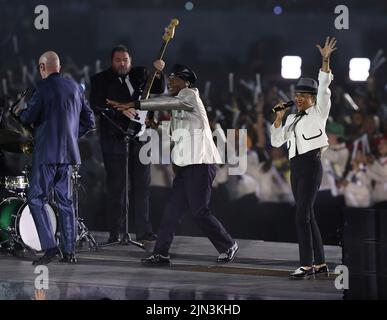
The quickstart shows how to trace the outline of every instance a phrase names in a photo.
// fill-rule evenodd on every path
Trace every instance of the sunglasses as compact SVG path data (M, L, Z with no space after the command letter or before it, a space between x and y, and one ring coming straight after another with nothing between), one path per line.
M43 63L39 63L36 68L37 68L38 71L40 71L40 66L45 64Z

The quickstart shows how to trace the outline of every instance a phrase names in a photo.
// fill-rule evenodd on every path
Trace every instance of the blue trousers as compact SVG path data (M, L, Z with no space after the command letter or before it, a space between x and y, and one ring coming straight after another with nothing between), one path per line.
M227 251L235 242L216 217L211 212L209 208L213 180L216 174L216 169L215 165L209 164L198 164L196 165L191 165L179 168L174 179L171 194L165 210L163 216L158 233L158 237L155 245L154 252L167 256L176 230L180 222L185 211L190 210L194 220L202 231L209 239L215 247L219 253Z
M72 166L68 164L44 164L37 166L33 166L30 176L29 184L30 186L27 195L28 204L36 226L42 250L46 250L52 248L57 247L57 244L46 207L49 201L49 196L54 190L54 198L58 208L59 214L60 238L61 248L64 253L75 253L76 233L75 217L73 208L72 193L70 181L72 172Z

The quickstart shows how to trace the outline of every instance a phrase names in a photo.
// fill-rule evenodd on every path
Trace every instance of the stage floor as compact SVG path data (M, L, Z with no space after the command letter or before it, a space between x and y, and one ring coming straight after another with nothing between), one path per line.
M335 288L334 280L337 275L331 274L330 278L311 280L291 280L288 276L290 271L298 267L298 245L293 243L279 243L248 240L238 240L240 249L234 262L226 265L220 265L215 262L218 254L207 238L195 237L176 237L171 249L172 267L145 267L140 264L140 259L150 254L132 245L128 246L116 245L101 248L97 251L90 251L86 248L78 250L78 262L75 266L52 261L48 266L49 276L49 289L45 291L45 298L50 300L65 299L133 299L137 300L216 299L297 299L334 300L343 298L343 292ZM22 258L4 254L0 256L0 299L33 299L35 292L35 280L38 275L34 273L36 267L31 265L32 256L28 255ZM341 263L341 247L325 246L326 258L331 270ZM97 241L101 242L107 238L105 233L93 233Z

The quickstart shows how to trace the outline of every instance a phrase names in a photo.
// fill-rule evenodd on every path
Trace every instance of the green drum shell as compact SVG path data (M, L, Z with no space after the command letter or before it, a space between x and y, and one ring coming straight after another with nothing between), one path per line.
M24 207L25 201L20 198L13 197L3 200L0 204L0 242L8 241L9 237L9 232L10 232L9 228L13 228L12 232L16 232L16 223L17 223L16 219L20 210Z

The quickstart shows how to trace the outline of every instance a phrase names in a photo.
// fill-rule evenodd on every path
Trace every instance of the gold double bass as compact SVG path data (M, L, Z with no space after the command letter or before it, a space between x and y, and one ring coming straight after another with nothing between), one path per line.
M163 59L167 46L170 41L174 37L175 29L179 24L178 19L171 19L170 23L166 29L162 38L162 44L159 52L156 59L157 60ZM141 100L145 100L149 98L150 91L158 71L154 70L148 80L143 91L141 96ZM159 124L154 121L154 111L149 111L147 117L147 124L152 128L157 128Z

